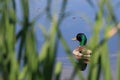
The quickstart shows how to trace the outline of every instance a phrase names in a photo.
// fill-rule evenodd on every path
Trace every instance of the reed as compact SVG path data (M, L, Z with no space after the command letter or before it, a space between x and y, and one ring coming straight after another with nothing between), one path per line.
M57 16L51 13L52 9L52 1L54 0L46 0L47 4L45 9L44 12L40 12L42 13L46 13L47 16L50 21L50 27L49 31L42 25L39 27L44 37L44 42L41 47L39 53L36 48L37 44L35 34L35 24L40 16L43 16L41 15L40 15L36 17L32 20L30 21L29 15L30 16L29 9L30 7L29 0L20 0L20 4L22 9L22 21L19 21L17 15L16 9L17 5L15 0L0 0L0 80L60 80L61 78L62 64L61 62L56 62L56 58L58 47L58 42L62 42L61 43L71 63L74 68L73 72L71 75L70 80L74 80L75 76L77 75L80 80L101 80L101 75L103 75L103 79L106 80L112 80L112 74L110 66L110 59L108 51L108 46L107 44L109 39L113 36L118 33L119 35L120 23L117 22L117 18L115 16L113 8L110 1L108 0L100 0L99 5L98 4L99 9L96 14L96 18L94 23L92 36L89 42L88 47L93 51L89 66L89 71L88 69L87 77L83 76L83 75L76 63L74 59L71 51L59 28L63 20L70 15L66 13L66 7L69 0L62 0L60 11L63 13L59 16ZM117 75L115 79L120 80L120 56L118 51L117 64ZM106 26L104 32L103 40L99 41L99 37L102 26ZM106 17L106 19L104 19L104 8L105 4L109 13ZM16 24L20 24L21 30L20 29L18 33L16 33ZM88 0L88 2L94 9L94 6L91 0ZM17 43L19 43L18 51L17 52L15 48ZM108 25L104 25L105 22Z

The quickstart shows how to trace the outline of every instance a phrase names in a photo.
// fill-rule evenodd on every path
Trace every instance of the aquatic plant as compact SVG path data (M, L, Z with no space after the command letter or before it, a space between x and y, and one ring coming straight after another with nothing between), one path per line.
M89 48L93 51L87 76L87 78L83 76L83 75L76 63L74 59L70 49L59 28L63 20L70 15L65 12L68 0L62 0L60 11L63 13L59 16L53 15L51 12L51 5L53 0L46 0L47 4L45 10L43 11L48 17L51 23L49 33L47 30L43 25L40 25L40 29L44 37L44 42L41 47L40 52L37 51L36 46L37 42L36 41L34 28L38 18L43 15L40 15L36 17L32 20L29 19L30 14L29 0L20 0L20 3L22 11L22 21L18 19L17 13L17 9L16 0L0 0L0 80L52 80L52 79L56 80L60 80L60 77L62 69L62 63L60 62L56 62L56 54L58 47L58 42L60 41L71 63L74 67L74 70L69 79L73 80L76 75L78 75L78 78L82 80L99 80L100 78L101 73L103 73L103 76L104 80L112 80L112 74L110 67L110 63L107 43L109 39L117 33L118 34L119 34L120 24L118 24L117 19L115 16L113 7L112 6L110 1L108 0L99 0L98 6L99 8L96 14L96 18L94 24L92 36L88 45ZM104 7L105 5L109 13L106 17L105 19L106 27L104 31L104 35L103 39L99 42L99 36L98 38L101 29L104 23L104 18L103 20L104 14ZM117 70L117 75L115 79L120 80L120 54L119 56L120 50L118 53ZM94 6L91 0L87 0L90 5L94 8ZM17 25L20 25L21 30L20 28L19 32L16 32ZM18 45L18 50L16 50L16 45Z

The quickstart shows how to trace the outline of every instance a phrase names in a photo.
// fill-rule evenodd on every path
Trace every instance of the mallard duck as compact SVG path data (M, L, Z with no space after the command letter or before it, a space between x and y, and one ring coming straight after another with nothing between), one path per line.
M78 33L75 38L72 38L72 40L77 40L79 42L79 46L73 50L73 55L74 53L75 57L78 61L78 65L79 65L81 70L84 71L86 68L90 58L90 53L91 55L92 51L85 48L85 46L87 42L87 38L85 34L83 33Z

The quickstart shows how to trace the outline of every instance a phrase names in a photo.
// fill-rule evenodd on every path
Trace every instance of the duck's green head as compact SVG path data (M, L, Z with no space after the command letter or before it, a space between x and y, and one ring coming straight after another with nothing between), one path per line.
M79 41L80 45L81 46L82 46L86 45L87 41L87 38L84 33L78 33L75 38L71 39L74 40L75 40Z

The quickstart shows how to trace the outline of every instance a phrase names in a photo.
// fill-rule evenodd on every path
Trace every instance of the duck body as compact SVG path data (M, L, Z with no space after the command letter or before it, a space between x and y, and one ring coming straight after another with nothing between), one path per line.
M78 61L78 66L80 66L81 71L84 71L86 68L90 58L91 51L85 48L85 46L87 42L87 38L85 34L83 33L78 33L76 37L74 38L73 39L73 40L77 40L79 42L79 46L73 50L73 53Z

